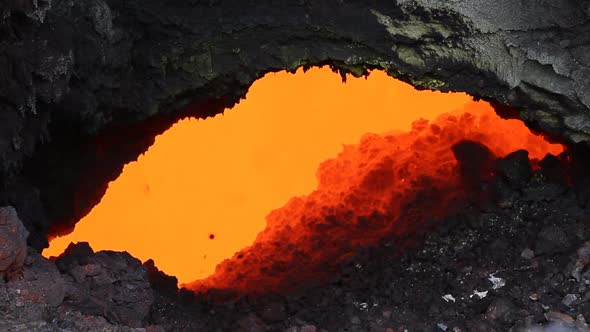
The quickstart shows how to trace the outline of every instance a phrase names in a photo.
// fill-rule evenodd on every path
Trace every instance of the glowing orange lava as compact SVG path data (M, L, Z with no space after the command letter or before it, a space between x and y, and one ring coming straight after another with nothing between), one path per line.
M153 258L160 269L179 278L181 283L210 276L217 264L256 241L252 249L242 250L243 259L233 259L220 266L217 273L209 279L192 286L249 289L246 283L261 279L261 270L281 277L288 273L304 273L303 263L317 264L328 257L338 258L350 252L341 245L332 245L333 237L319 242L312 229L327 227L337 236L357 235L351 243L370 243L382 235L385 219L374 233L352 233L358 224L350 231L339 231L334 225L350 221L338 215L333 224L325 222L326 217L344 212L339 205L352 204L358 208L354 216L366 216L374 211L387 211L387 221L392 219L391 205L402 204L414 196L396 200L401 194L412 190L421 176L438 174L432 184L445 189L453 184L441 178L453 176L456 163L449 149L454 140L466 137L483 142L499 155L520 148L527 148L534 157L542 157L547 151L560 152L561 146L550 146L528 132L519 121L498 120L487 103L472 103L468 95L418 91L379 72L374 72L366 79L349 78L346 84L327 68L315 68L306 72L269 74L252 85L245 99L224 115L202 121L188 119L181 121L156 139L156 143L136 162L128 164L119 178L110 184L106 195L90 214L81 220L72 234L53 240L44 256L59 255L70 242L88 241L95 250L125 250L142 260ZM433 119L437 114L464 108L467 103L470 111L485 112L484 118L460 116L438 120L437 128L418 121L411 133L388 136L364 136L360 150L353 146L363 134L410 130L412 121L418 118ZM295 269L275 269L293 258L300 262ZM315 173L320 162L339 154L339 158L322 163L319 173L319 185ZM367 190L384 191L376 198L368 197ZM264 259L269 262L248 267L239 262L256 263ZM266 230L265 215L286 203L286 207L270 213ZM319 260L308 258L325 249ZM365 163L358 155L371 156ZM394 175L384 175L391 166ZM307 198L289 198L311 193ZM351 196L351 188L362 191ZM323 220L313 226L314 218ZM269 284L280 287L277 280ZM304 243L315 245L299 248Z
M346 146L336 158L325 161L320 165L317 175L319 182L317 189L307 196L293 198L284 206L267 215L267 227L258 236L252 245L220 264L212 276L190 284L189 288L198 291L214 289L234 290L244 293L293 290L306 283L329 276L343 260L355 253L357 247L378 244L381 240L397 235L411 234L426 225L428 220L439 219L451 212L458 200L464 201L472 192L464 180L470 176L484 179L491 176L495 156L502 156L519 149L528 149L531 158L541 158L549 152L559 153L563 148L548 143L540 137L531 134L521 122L501 120L489 106L483 103L470 103L464 110L441 115L431 123L425 120L415 121L410 132L379 135L371 134L364 135L359 144ZM395 243L395 247L403 247L403 243Z

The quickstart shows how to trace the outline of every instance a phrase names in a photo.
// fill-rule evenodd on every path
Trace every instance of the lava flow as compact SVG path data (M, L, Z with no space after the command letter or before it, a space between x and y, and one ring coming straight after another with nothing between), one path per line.
M100 203L85 217L77 223L74 232L66 236L53 239L50 247L44 251L44 256L57 256L72 242L86 241L96 250L126 251L143 261L153 259L158 268L178 278L180 284L204 278L214 273L216 265L252 243L265 226L265 217L270 211L283 205L292 197L307 194L317 187L315 172L321 162L336 155L342 148L342 144L354 144L367 132L383 133L392 130L409 130L414 119L421 117L432 119L439 113L460 108L471 100L467 94L418 91L411 86L390 77L382 71L373 71L366 79L349 76L346 84L326 66L305 71L269 73L252 84L244 100L223 114L205 120L183 119L157 138L154 145L135 162L126 165L120 177L111 183Z
M319 183L317 189L307 196L293 198L282 208L272 211L267 217L267 228L258 235L253 244L221 263L211 277L191 283L188 288L198 291L215 289L234 290L240 293L251 293L292 290L330 275L348 257L354 254L357 248L378 244L381 240L407 237L426 225L426 221L439 219L457 207L454 203L472 193L464 180L482 180L492 175L494 158L521 149L528 149L530 158L542 158L548 153L559 154L563 148L548 143L540 137L534 135L520 122L500 119L487 103L475 103L468 104L464 111L441 115L430 123L425 120L415 121L410 132L380 135L366 134L358 145L347 145L337 157L322 163L317 172ZM393 243L399 249L403 243Z
M306 72L269 74L254 83L245 99L224 115L203 121L183 120L156 139L156 143L134 163L127 165L120 178L110 184L104 198L70 235L54 239L44 256L59 255L70 241L88 241L93 249L127 251L144 261L151 258L159 268L184 283L199 279L185 286L196 291L223 289L246 293L289 290L332 275L340 263L355 253L358 246L369 246L412 233L451 211L470 189L465 186L468 172L484 178L490 175L493 158L520 149L527 149L531 158L541 158L548 152L558 155L562 150L561 145L552 145L532 134L520 121L499 119L487 102L471 102L468 95L419 91L378 71L373 72L366 80L349 78L345 85L329 68L315 68ZM435 116L456 109L463 110L450 114ZM365 133L381 133L396 130L383 135Z

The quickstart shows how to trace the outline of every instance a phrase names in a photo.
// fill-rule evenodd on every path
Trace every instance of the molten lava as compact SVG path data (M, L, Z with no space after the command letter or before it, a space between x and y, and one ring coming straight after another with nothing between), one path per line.
M183 120L157 139L155 145L135 162L126 166L121 177L112 183L101 203L77 225L73 234L53 240L44 256L59 255L70 241L88 241L95 250L125 250L144 261L153 258L160 269L184 282L200 279L189 286L196 290L216 288L250 292L288 289L331 274L341 262L354 253L357 246L371 245L394 236L412 232L424 225L424 221L444 215L465 192L463 172L467 169L457 162L452 149L459 141L470 140L486 145L491 153L480 147L482 157L491 162L491 154L502 155L517 149L527 149L531 157L542 158L547 152L558 153L563 150L530 133L520 121L499 119L486 102L469 102L470 96L416 90L379 72L374 72L366 79L349 79L345 85L327 68L316 68L306 72L269 74L254 83L245 99L224 115L203 121ZM417 118L435 119L435 115L464 108L464 112L441 116L431 123ZM361 134L398 131L387 135L366 134L357 146ZM316 177L313 173L323 160ZM288 201L286 206L268 213ZM337 158L325 161L339 153Z
M492 171L493 156L502 156L519 149L527 149L531 158L541 158L547 153L561 153L561 147L549 144L540 137L531 134L521 122L501 120L486 103L471 103L462 111L441 115L430 123L425 120L415 121L410 132L380 135L368 134L362 137L360 144L344 146L343 150L336 158L322 162L317 173L319 184L317 189L307 196L293 198L282 208L272 211L267 217L267 228L257 236L253 244L219 265L212 277L192 283L188 287L197 291L212 289L230 289L244 293L292 290L305 283L327 276L334 271L343 260L354 254L357 248L378 244L382 240L411 234L425 226L426 221L440 218L451 212L456 199L471 193L466 190L464 179L466 171L483 173L474 176L483 176ZM471 169L469 163L483 169Z
M419 91L378 71L373 72L367 79L350 77L344 85L340 76L325 67L292 74L285 72L267 74L251 86L245 99L224 114L204 120L188 119L180 121L156 139L155 144L135 162L126 165L120 177L111 183L101 202L85 217L77 223L74 233L52 240L50 248L44 251L45 256L60 255L70 242L88 241L93 249L127 251L143 261L153 259L158 267L183 283L207 277L213 273L217 264L253 242L257 234L264 229L267 212L285 204L291 197L307 194L317 187L316 170L321 162L336 155L344 144L354 144L367 132L385 132L391 130L409 130L412 121L419 117L432 118L440 113L460 108L472 98L462 93L447 94L427 91Z

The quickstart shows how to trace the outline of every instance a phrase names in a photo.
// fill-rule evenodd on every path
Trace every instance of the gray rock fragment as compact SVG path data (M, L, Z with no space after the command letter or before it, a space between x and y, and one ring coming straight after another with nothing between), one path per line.
M567 294L562 301L563 304L568 307L572 307L578 300L578 298L576 294Z
M240 331L251 332L260 332L269 331L268 326L266 326L262 320L255 315L251 314L246 316L239 320L238 324Z
M590 262L590 241L588 241L580 248L577 251L578 258L572 270L571 275L573 277L578 281L582 280L581 274L583 270Z
M285 311L285 307L282 303L273 302L266 306L259 314L262 319L267 322L278 322L284 320L287 316Z
M13 207L0 207L0 278L10 277L10 275L22 269L27 253L27 242L28 232L23 225Z
M569 240L567 236L563 230L556 226L550 226L541 230L538 235L535 247L535 252L538 254L553 254L561 252L569 246Z
M501 298L494 301L488 308L486 312L486 316L488 320L496 321L497 320L503 322L507 322L511 321L511 317L514 310L514 304L510 302L510 301L506 299Z
M284 332L316 332L317 330L316 326L312 325L304 325L299 327L295 326L290 327Z
M556 311L551 311L544 314L547 321L563 325L569 327L573 327L575 322L575 320L570 316L564 313Z
M70 245L66 250L56 261L57 266L67 277L67 285L66 292L68 300L63 304L76 308L81 308L82 314L95 315L103 315L112 322L133 327L142 326L154 299L152 290L149 283L146 269L139 260L124 252L102 251L94 253L86 242L74 245Z
M533 251L531 249L525 248L521 253L521 257L524 259L529 260L533 259L535 255Z

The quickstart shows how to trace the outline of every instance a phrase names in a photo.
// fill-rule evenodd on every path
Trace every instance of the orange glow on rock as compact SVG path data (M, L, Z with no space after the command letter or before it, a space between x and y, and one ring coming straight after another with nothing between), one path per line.
M152 258L160 269L185 283L211 275L217 264L232 256L208 279L192 284L193 289L208 287L256 291L256 284L274 290L285 286L280 279L291 273L313 272L328 259L339 259L348 254L355 244L371 244L392 229L391 222L402 205L411 200L424 177L433 177L431 185L456 190L456 162L450 150L451 145L462 138L474 139L485 144L498 156L525 147L533 157L541 157L547 152L559 153L562 146L550 146L541 139L530 134L520 121L498 119L486 102L473 103L468 95L419 91L380 72L374 72L366 79L349 78L346 84L327 68L315 68L304 73L301 69L295 75L284 72L268 74L253 84L245 99L224 114L206 120L184 119L157 138L155 144L135 162L126 165L120 177L111 183L100 204L78 223L74 233L52 240L44 256L59 255L70 242L88 241L94 250L126 250L143 261ZM359 233L359 216L368 216L375 211L386 215L372 231ZM411 125L418 118L432 119L442 113L465 108L481 116L460 115L440 118L433 126L421 120ZM355 222L337 215L350 210L354 205ZM321 228L328 228L335 238L319 238ZM412 132L385 136L363 134L408 131ZM333 244L352 234L353 238L347 245ZM334 214L339 216L333 221L325 221ZM362 136L360 150L355 145Z

